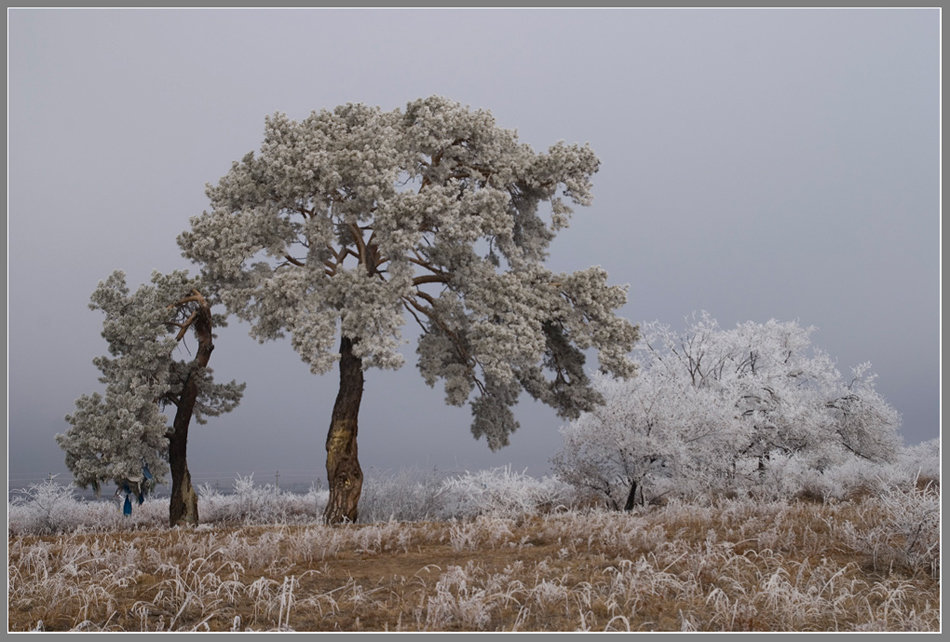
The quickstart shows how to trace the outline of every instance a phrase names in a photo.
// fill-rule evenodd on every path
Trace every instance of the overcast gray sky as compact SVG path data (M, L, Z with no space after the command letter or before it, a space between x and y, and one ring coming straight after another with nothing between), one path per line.
M691 311L706 309L724 326L773 318L817 326L815 343L838 359L841 371L868 359L879 374L878 389L902 414L908 444L937 437L939 432L939 14L937 9L595 10L567 9L13 10L8 13L9 475L13 484L67 471L55 439L78 396L101 388L91 359L104 351L99 314L87 308L89 294L113 269L124 269L134 287L156 269L194 268L180 256L175 237L208 205L203 189L262 141L264 116L280 110L295 118L351 101L392 108L435 93L493 112L498 122L541 151L558 140L591 144L601 160L591 208L581 208L553 246L550 265L559 271L602 264L615 282L631 284L624 315L636 322L658 319L679 328ZM188 461L197 483L250 472L261 482L323 478L325 437L338 376L313 377L286 341L258 345L241 324L220 331L211 365L219 378L247 381L246 401L234 412L192 429ZM426 468L453 471L506 465L542 476L561 441L554 412L525 398L515 410L522 427L497 454L471 437L469 409L445 408L441 389L424 385L409 345L407 365L397 372L369 371L360 422L360 456L365 469Z

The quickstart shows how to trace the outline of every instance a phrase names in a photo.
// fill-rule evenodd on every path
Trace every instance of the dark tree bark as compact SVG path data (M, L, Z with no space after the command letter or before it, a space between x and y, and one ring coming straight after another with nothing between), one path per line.
M169 460L172 478L172 486L169 509L169 523L172 527L185 524L192 525L198 525L199 519L197 500L197 495L192 485L189 471L187 465L187 450L188 420L178 421L179 411L176 415L174 431L169 438Z
M355 356L352 349L355 341L345 336L341 338L340 353L340 385L333 412L326 442L327 459L326 465L329 487L329 498L324 514L325 523L332 524L355 522L357 518L357 508L363 481L363 474L358 461L357 443L358 415L363 389L364 380L361 359Z
M199 520L197 495L192 485L187 463L187 444L189 427L198 395L198 372L207 366L214 348L210 307L204 298L197 292L177 303L178 307L193 302L198 305L179 333L178 340L182 338L189 327L193 329L199 345L186 380L176 402L177 409L169 439L169 461L172 479L172 485L169 512L169 523L172 527L184 524L197 525Z
M625 511L631 511L636 504L636 496L638 488L638 482L635 480L633 480L630 488L624 508ZM641 500L642 498L642 490L641 492Z

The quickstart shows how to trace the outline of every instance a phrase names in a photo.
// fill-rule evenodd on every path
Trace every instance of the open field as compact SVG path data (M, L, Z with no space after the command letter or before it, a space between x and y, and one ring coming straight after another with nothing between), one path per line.
M839 501L781 501L721 500L711 504L674 502L624 513L582 508L484 512L477 516L413 522L386 521L329 528L304 515L276 525L219 522L190 529L169 529L151 525L103 530L84 528L49 535L11 534L9 538L9 630L144 631L175 630L418 631L445 630L568 631L577 630L834 631L938 631L940 626L938 489L930 485Z

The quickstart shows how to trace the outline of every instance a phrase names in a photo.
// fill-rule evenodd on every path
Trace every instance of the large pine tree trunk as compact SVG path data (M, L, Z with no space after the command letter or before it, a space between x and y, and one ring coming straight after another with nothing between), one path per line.
M361 359L352 354L353 340L343 336L340 348L340 385L333 411L326 443L327 456L326 465L329 487L329 498L324 514L325 523L332 524L356 521L358 503L361 492L363 476L358 460L357 445L358 414L363 390L364 380Z
M198 342L197 353L191 365L191 371L179 395L172 433L169 437L169 461L172 479L172 485L169 509L169 523L171 527L183 524L197 525L199 520L197 495L192 485L187 463L187 444L189 427L198 393L197 374L199 370L207 367L214 347L212 339L212 325L210 308L201 296L195 293L199 305L191 324Z

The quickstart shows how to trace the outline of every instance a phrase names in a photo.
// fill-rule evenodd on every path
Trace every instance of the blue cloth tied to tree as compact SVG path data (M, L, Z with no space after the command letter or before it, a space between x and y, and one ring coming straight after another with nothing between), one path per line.
M142 473L142 477L128 478L122 481L121 486L116 493L124 492L125 496L125 500L123 506L123 515L131 515L132 509L131 496L135 496L139 505L144 503L145 496L155 483L154 478L149 469L147 463L143 462Z

